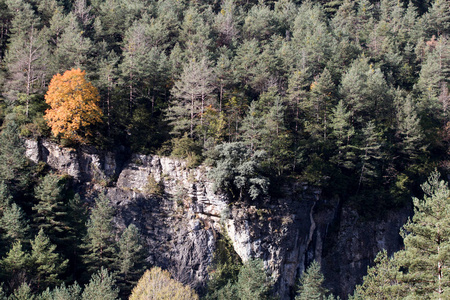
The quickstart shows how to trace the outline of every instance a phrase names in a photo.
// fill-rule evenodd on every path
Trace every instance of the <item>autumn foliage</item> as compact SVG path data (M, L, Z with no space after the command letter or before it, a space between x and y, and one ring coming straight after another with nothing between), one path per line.
M147 270L141 278L133 290L129 300L153 300L151 299L160 300L198 300L199 298L193 289L171 278L170 273L158 267L154 267L150 270Z
M50 109L47 109L44 117L51 129L54 136L58 136L76 142L85 143L88 137L93 135L88 126L98 123L102 121L102 112L98 105L100 99L98 91L85 77L85 72L78 69L67 70L63 75L58 74L53 77L50 83L48 91L45 96L46 103L50 105Z

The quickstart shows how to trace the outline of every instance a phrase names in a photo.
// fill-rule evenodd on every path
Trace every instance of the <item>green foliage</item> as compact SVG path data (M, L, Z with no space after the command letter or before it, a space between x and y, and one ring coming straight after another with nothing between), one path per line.
M99 271L93 274L88 284L84 288L82 295L81 300L104 300L106 299L111 300L115 300L119 299L118 294L119 290L115 285L115 280L113 279L113 275L109 273L106 269L102 267Z
M132 286L134 286L144 271L144 251L140 237L139 230L134 224L130 224L123 232L117 244L118 250L116 261L116 265L119 273L118 281L121 288L121 292L126 294L130 292Z
M264 151L257 151L254 153L244 144L239 141L234 143L228 143L216 146L215 151L217 156L215 159L215 167L208 172L208 177L214 181L214 189L221 190L230 193L239 200L245 197L249 197L253 200L260 196L267 194L269 183L268 179L261 175L260 164L264 155Z
M364 283L356 288L353 299L380 299L404 297L408 298L433 299L437 297L446 298L450 288L447 269L450 253L449 211L450 207L450 190L447 183L439 179L439 174L436 170L422 186L425 196L420 200L414 197L414 216L403 226L401 233L406 248L398 252L392 257L388 257L386 251L380 253L377 257L375 266L368 269L368 274L364 279Z
M22 243L19 241L13 243L11 249L7 254L0 262L1 270L1 274L4 281L7 285L10 290L13 290L26 283L29 274L31 263L30 258L30 254L24 251L22 247Z
M42 290L51 285L54 285L60 282L59 276L67 266L69 260L62 260L59 254L55 252L56 248L56 245L52 244L49 239L44 233L42 227L31 243L32 250L31 255L31 260L35 271L34 278L38 290Z
M227 236L221 236L216 243L216 248L214 255L213 266L209 273L210 275L210 279L208 283L208 294L206 295L206 299L219 299L217 300L234 299L237 297L236 283L238 280L239 271L242 266L241 260L237 253L234 251L232 243Z
M201 152L201 148L197 142L191 138L185 133L184 136L180 138L176 138L172 139L173 148L172 149L171 155L178 158L182 158L187 160L187 167L196 167L201 163L202 159Z
M35 197L40 201L32 207L33 211L35 211L34 220L39 229L43 229L47 232L59 242L63 239L68 229L67 218L67 206L64 202L64 183L63 178L56 174L50 173L44 177L40 183L35 187Z
M12 204L6 207L0 219L0 227L4 232L4 239L11 242L20 241L24 241L28 235L30 227L29 226L27 220L23 211L16 203L12 203Z
M246 261L239 271L238 280L236 286L238 293L239 298L243 300L260 299L269 299L269 295L271 290L272 285L271 281L267 275L264 268L263 261L258 259Z
M28 180L27 165L28 164L25 155L25 149L23 140L19 138L18 127L14 121L8 121L0 134L0 180L8 184L10 188L18 189L22 188L26 185Z
M309 266L304 273L300 279L299 291L294 300L321 300L325 299L325 295L328 291L323 287L324 277L320 269L320 264L314 260Z
M87 253L84 257L85 262L88 266L89 270L97 270L103 267L107 267L113 262L113 258L116 251L114 247L114 236L112 223L114 211L113 207L110 205L110 201L105 194L99 194L95 201L95 205L92 210L87 225L87 234L86 234L84 247Z

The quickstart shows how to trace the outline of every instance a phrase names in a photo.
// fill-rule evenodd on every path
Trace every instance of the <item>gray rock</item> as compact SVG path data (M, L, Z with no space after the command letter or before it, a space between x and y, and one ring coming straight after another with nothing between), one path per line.
M138 227L146 242L147 261L153 265L157 265L169 270L175 278L198 289L204 287L208 278L208 269L212 262L216 238L220 234L227 234L231 240L236 253L245 261L252 258L261 258L275 283L275 292L282 299L290 299L295 292L299 276L313 259L320 261L329 288L344 298L362 278L377 253L384 248L391 253L401 247L399 229L411 212L407 210L389 212L384 218L369 221L361 220L357 213L338 199L324 199L320 190L303 183L287 184L281 188L285 196L252 203L234 203L223 195L214 193L210 182L207 177L207 168L202 166L195 169L187 169L185 161L164 157L133 154L124 162L119 153L102 152L89 147L78 149L63 148L47 141L37 142L28 139L26 155L34 162L43 161L53 168L74 178L83 197L89 202L100 190L105 192L117 210L115 224L119 231L132 223ZM147 194L150 175L164 187L164 194L160 196Z

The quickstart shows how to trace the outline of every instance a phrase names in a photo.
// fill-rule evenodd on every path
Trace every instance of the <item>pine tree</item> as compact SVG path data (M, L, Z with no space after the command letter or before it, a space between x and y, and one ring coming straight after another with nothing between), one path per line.
M403 227L401 232L404 240L405 248L398 259L402 265L408 270L403 279L410 287L411 291L414 295L423 299L435 297L446 298L450 292L450 279L447 271L450 262L450 190L447 183L441 180L438 172L434 171L422 186L422 188L425 194L423 200L416 198L413 199L414 207L414 216Z
M114 280L113 275L108 273L107 269L102 267L99 271L92 275L91 279L87 285L85 285L84 290L82 294L81 300L115 300L119 299L118 296L119 291L115 284Z
M13 243L11 249L4 258L0 261L1 271L2 276L4 281L8 286L10 290L14 290L21 285L26 283L29 279L31 262L30 259L30 254L26 252L22 249L22 243L19 241Z
M62 273L67 266L68 260L62 261L59 254L55 252L57 245L51 244L50 240L44 233L42 227L31 243L32 250L31 255L31 261L35 270L34 279L36 281L37 289L42 290L49 286L60 283L59 275Z
M196 129L198 125L203 126L203 114L207 106L211 104L211 97L214 89L213 82L214 81L209 61L204 57L200 61L192 60L183 68L183 72L180 79L175 82L172 92L174 99L167 112L170 123L173 127L172 132L178 136L182 136L187 131L190 138L199 138Z
M36 299L36 297L33 293L31 288L28 284L24 282L16 289L14 291L8 298L10 300L32 300Z
M112 223L114 210L105 194L102 193L98 195L95 201L95 205L91 212L91 214L87 224L87 234L85 238L85 243L84 247L88 253L85 256L85 262L90 270L97 270L103 267L110 267L113 262L113 258L115 254L113 226Z
M11 242L20 241L24 241L28 235L29 227L26 217L22 209L16 203L12 203L11 205L7 207L3 213L3 215L0 220L0 227L4 232L4 239Z
M80 286L79 286L77 282L75 282L75 283L67 287L64 283L60 286L55 287L51 294L52 300L80 300L81 298L81 294L82 290Z
M397 110L397 136L401 139L400 146L400 152L404 153L408 159L415 160L419 155L425 151L426 147L424 144L424 138L423 131L420 124L420 119L416 112L416 108L410 95L405 98L402 97L396 101L398 101Z
M241 268L239 272L238 278L237 287L239 298L243 300L264 299L269 299L269 293L271 289L272 284L270 280L266 274L262 260L258 259L254 259L246 262Z
M28 173L26 168L28 163L25 154L25 148L23 140L19 136L19 126L13 121L7 121L4 128L0 134L0 181L4 181L12 191L20 189L26 185L29 178Z
M10 193L9 189L5 182L6 181L0 181L0 214L2 214L10 205L12 201L12 197Z
M371 300L394 299L400 299L407 295L407 289L402 283L402 274L399 270L400 266L397 260L392 257L389 257L386 250L384 250L378 253L374 261L376 266L368 267L367 274L363 279L363 284L359 285L355 288L354 295L349 299L356 300Z
M358 188L360 188L363 182L369 183L375 178L377 178L379 173L379 164L383 156L382 142L381 135L377 130L374 123L371 121L362 129L362 143L359 149L360 151L359 158L360 162L359 167L359 179Z
M123 232L118 242L118 251L116 261L117 269L119 272L119 282L122 286L121 291L129 293L132 287L137 281L142 274L143 270L143 248L140 239L140 235L138 229L134 224L130 224Z
M64 186L59 175L51 173L44 177L42 181L35 187L35 197L40 201L32 207L33 211L35 211L34 220L39 229L44 229L55 242L61 243L68 232L69 229L66 218L67 214L67 208L64 202Z
M388 257L385 251L380 253L377 257L375 266L369 269L362 285L357 287L355 294L352 299L356 300L365 299L397 299L401 298L410 299L447 299L450 291L450 284L449 275L447 271L450 259L450 190L447 183L439 178L439 173L435 170L421 187L425 194L423 199L414 198L414 216L402 227L401 232L405 248L399 251L392 257Z
M356 157L355 150L351 142L355 132L354 128L351 123L351 114L346 108L342 100L341 100L333 110L330 120L330 126L332 130L331 137L334 142L336 146L337 150L336 154L331 158L331 161L341 167L348 169L353 169Z
M320 269L320 264L314 260L309 266L305 272L300 279L300 284L298 293L294 300L321 300L325 299L325 295L328 291L323 287L324 277Z

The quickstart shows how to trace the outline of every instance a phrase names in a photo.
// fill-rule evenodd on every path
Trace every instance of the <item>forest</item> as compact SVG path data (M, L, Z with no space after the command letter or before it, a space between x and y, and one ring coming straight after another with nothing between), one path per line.
M436 174L447 180L450 173L450 0L306 0L192 0L0 0L0 283L0 299L129 299L139 299L138 290L131 292L144 272L148 282L160 280L180 293L174 299L209 299L272 299L269 281L259 260L242 263L223 246L223 263L203 291L193 291L170 278L170 274L147 264L138 229L132 224L122 232L117 232L112 223L114 212L105 195L99 195L93 203L86 203L75 193L70 176L56 173L43 163L34 164L25 158L24 139L47 139L64 147L93 146L107 151L122 147L131 153L154 154L185 159L190 169L206 164L217 191L228 195L234 201L251 202L280 195L283 182L305 182L322 190L324 195L342 198L368 220L389 209L414 205L416 214L404 227L402 236L408 249L391 257L381 252L362 284L355 289L354 299L384 299L393 297L425 299L450 293L447 267L450 261L447 211L450 207L448 187ZM418 266L426 260L412 262L424 240L416 237L425 232L419 225L431 212L437 213L437 234L430 229L428 236L441 235L443 254L439 252L439 286L416 286ZM296 299L336 299L321 286L320 267L313 263L302 278ZM243 276L256 280L253 287ZM316 296L306 295L310 288Z

